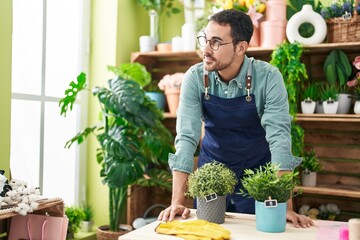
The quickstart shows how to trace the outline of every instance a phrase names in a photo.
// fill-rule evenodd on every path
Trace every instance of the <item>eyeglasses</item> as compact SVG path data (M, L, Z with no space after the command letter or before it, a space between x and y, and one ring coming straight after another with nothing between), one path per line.
M215 51L217 51L218 50L220 46L229 44L234 42L221 43L218 39L214 39L214 38L208 40L206 37L207 36L198 36L197 39L198 39L198 43L201 47L205 47L207 44L208 41L210 44L210 48Z

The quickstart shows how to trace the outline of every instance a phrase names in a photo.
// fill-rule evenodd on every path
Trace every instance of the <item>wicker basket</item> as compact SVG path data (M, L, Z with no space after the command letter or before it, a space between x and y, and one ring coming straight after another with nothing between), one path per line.
M360 16L358 16L355 11L353 18L347 20L341 17L328 19L326 22L327 22L327 41L330 43L352 42L356 42L360 41ZM358 1L359 3L359 0L356 1L356 5Z

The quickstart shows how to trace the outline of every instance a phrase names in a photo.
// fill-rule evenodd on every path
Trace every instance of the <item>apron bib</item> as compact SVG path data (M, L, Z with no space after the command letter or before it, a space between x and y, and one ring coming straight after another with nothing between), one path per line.
M254 169L271 161L271 154L269 149L269 145L265 138L265 131L261 125L260 120L257 113L254 94L229 99L217 97L216 95L202 95L202 103L205 126L205 134L201 144L198 165L200 167L205 164L214 160L225 164L236 173L238 183L233 194L227 197L227 212L233 212L255 214L255 202L253 198L244 197L239 194L239 189L242 188L241 180L243 176L244 169ZM246 78L250 77L251 82L251 72Z

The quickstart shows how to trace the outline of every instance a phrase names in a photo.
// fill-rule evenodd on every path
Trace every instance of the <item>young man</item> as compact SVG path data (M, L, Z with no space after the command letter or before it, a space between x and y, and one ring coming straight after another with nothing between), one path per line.
M190 212L184 205L187 179L194 166L193 160L195 151L200 140L202 120L205 125L205 134L201 144L198 167L213 160L224 163L236 173L239 180L243 177L243 170L249 168L254 169L269 162L280 165L281 173L292 170L301 162L299 158L292 156L290 131L291 119L289 112L288 99L282 76L278 69L263 61L255 60L246 56L246 52L253 32L253 27L250 17L241 11L231 10L224 10L212 16L203 34L198 37L198 43L202 48L203 62L193 66L186 72L182 87L179 108L177 114L177 135L175 141L176 153L169 156L169 164L173 173L173 189L171 206L160 213L158 219L164 221L172 221L176 215L181 215L184 219L188 217ZM243 197L238 194L232 194L227 201L227 212L254 213L254 199ZM287 219L298 227L309 227L314 224L308 217L297 214L292 209L292 202L288 201ZM235 191L242 187L240 181Z

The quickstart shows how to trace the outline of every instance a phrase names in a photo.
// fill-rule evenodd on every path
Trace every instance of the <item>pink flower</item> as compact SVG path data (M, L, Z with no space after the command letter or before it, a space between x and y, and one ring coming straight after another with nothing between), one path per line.
M350 87L356 87L358 83L358 79L352 79L354 80L347 81L347 86Z
M356 56L358 57L355 57L353 64L353 65L356 69L360 70L360 56Z

